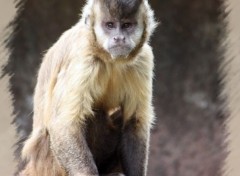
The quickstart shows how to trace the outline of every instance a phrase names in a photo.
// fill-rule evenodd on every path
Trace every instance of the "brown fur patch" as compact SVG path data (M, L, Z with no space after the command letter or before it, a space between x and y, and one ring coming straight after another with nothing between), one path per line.
M135 16L138 11L139 7L142 2L142 0L101 0L101 4L103 5L103 9L107 10L112 18L113 17L120 19L129 18Z

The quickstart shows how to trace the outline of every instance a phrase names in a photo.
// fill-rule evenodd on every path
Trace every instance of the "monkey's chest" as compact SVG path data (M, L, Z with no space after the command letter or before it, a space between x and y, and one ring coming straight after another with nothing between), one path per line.
M138 97L140 91L142 91L142 87L140 83L141 81L135 72L131 70L131 71L127 72L127 71L123 72L113 73L110 77L105 83L101 85L102 92L101 94L95 103L95 108L105 110L103 111L108 112L115 108L119 107L123 108L124 117L128 118L127 117L132 115L136 110L138 102L139 96Z
M126 95L127 95L126 89L126 85L123 85L121 79L116 80L110 79L104 87L103 85L103 89L102 93L99 97L99 98L96 102L96 106L100 108L105 110L109 110L116 107L120 106L124 103Z

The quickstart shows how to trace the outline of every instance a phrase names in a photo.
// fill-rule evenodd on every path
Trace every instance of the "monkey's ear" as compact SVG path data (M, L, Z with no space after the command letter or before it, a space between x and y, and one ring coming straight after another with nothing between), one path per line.
M87 3L83 8L81 16L81 22L85 24L90 27L92 22L92 17L91 17L93 14L93 7L96 0L87 0Z
M87 15L84 20L84 23L88 26L92 25L91 24L90 19L90 15Z

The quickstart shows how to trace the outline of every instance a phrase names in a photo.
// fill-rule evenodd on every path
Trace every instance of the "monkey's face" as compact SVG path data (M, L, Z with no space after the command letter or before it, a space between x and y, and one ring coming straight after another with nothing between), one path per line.
M106 10L106 7L104 13L103 10L104 8L98 10L97 16L97 20L95 20L95 23L94 28L97 40L100 45L111 55L113 59L125 57L127 57L130 53L140 42L142 38L144 26L143 23L143 19L138 11L140 10L135 10L134 13L129 16L123 15L125 14L119 15L117 11L112 12L112 14L109 13L110 10ZM122 10L121 13L123 13Z
M113 57L111 58L125 57L134 49L139 42L140 42L143 31L143 25L139 23L136 19L126 19L122 20L110 19L102 19L100 24L96 25L96 29L95 27L97 39L100 44L102 44L102 47Z

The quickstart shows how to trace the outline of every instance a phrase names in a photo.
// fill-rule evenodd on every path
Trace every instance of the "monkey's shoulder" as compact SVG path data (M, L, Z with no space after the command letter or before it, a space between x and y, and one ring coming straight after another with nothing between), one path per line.
M88 38L91 36L91 32L87 26L82 24L83 23L79 23L73 26L69 29L62 33L62 34L59 38L53 45L50 49L50 50L54 50L57 52L66 51L70 52L72 50L76 50L80 48L82 48L89 44L90 39ZM62 50L59 50L60 49Z

